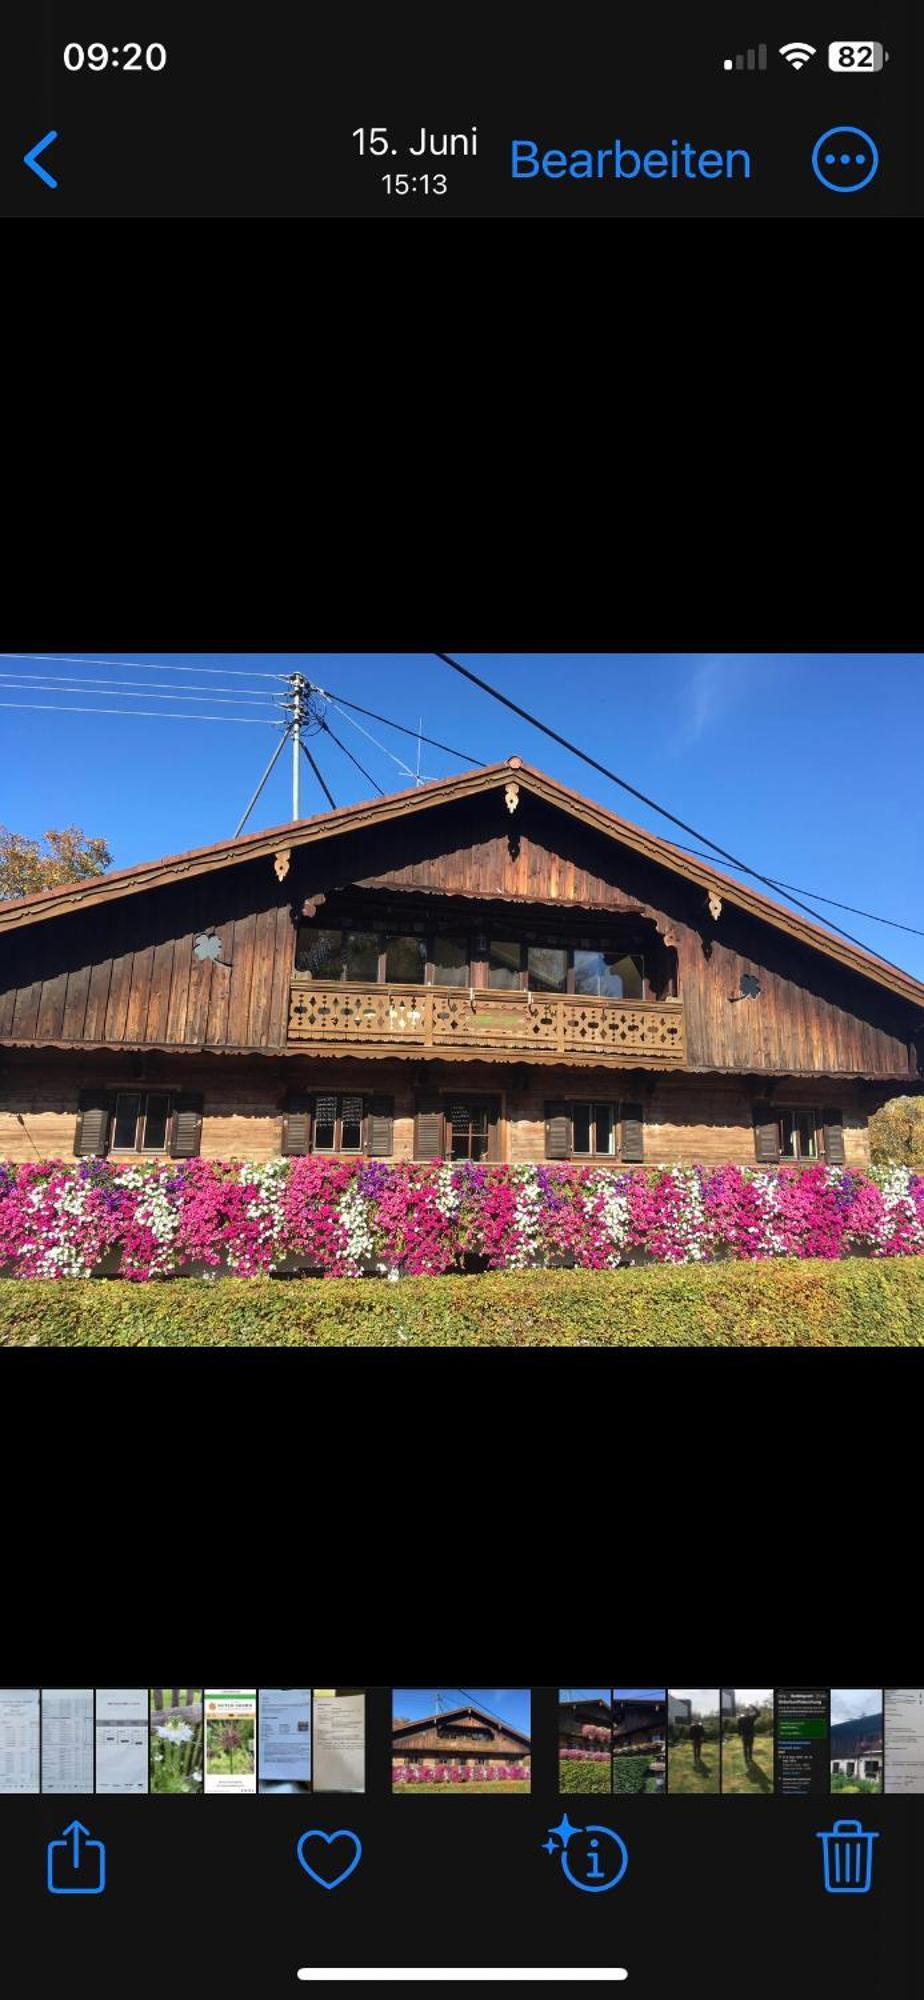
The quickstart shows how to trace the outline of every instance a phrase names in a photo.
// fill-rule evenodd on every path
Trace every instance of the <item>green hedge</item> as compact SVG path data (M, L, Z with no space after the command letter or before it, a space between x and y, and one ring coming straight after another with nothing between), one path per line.
M367 1280L180 1279L143 1284L118 1280L0 1281L0 1345L31 1346L593 1346L825 1346L924 1345L924 1258L884 1260L804 1261L629 1269L614 1272L554 1271L404 1279L395 1285Z

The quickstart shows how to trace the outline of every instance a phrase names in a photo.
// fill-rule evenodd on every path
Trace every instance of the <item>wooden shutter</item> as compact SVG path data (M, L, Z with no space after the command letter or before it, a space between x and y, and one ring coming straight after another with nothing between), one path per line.
M487 1157L489 1161L498 1161L501 1155L500 1144L500 1108L498 1099L492 1098L487 1101Z
M766 1164L778 1163L780 1158L780 1144L779 1121L771 1106L766 1103L756 1103L754 1108L755 1151L758 1162Z
M394 1121L393 1098L385 1096L374 1096L368 1101L367 1120L367 1149L371 1156L390 1156L393 1152L393 1127Z
M287 1156L300 1156L310 1152L311 1135L311 1119L314 1100L311 1094L289 1092L285 1098L282 1129L282 1155Z
M414 1155L418 1160L441 1159L443 1152L443 1129L444 1125L442 1101L438 1096L430 1094L418 1096L416 1106Z
M622 1136L621 1157L624 1162L642 1162L644 1157L643 1131L644 1125L644 1106L640 1103L629 1103L622 1106Z
M570 1106L566 1101L553 1101L547 1103L545 1109L545 1152L547 1158L564 1159L570 1158L572 1141L572 1126Z
M823 1110L824 1144L825 1161L830 1164L843 1165L845 1161L844 1139L842 1117L840 1109L827 1107Z
M175 1096L172 1123L170 1153L173 1158L186 1158L198 1155L200 1148L203 1098L201 1093L180 1093Z
M74 1146L75 1156L103 1155L108 1151L109 1132L112 1104L112 1094L98 1088L88 1088L80 1093L79 1107Z

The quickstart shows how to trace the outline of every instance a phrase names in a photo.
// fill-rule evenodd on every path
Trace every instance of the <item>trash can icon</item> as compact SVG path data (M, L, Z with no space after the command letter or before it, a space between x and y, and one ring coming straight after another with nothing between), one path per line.
M871 1889L873 1857L873 1841L880 1836L877 1832L864 1830L860 1822L852 1820L837 1820L832 1830L819 1832L816 1836L823 1844L824 1887L828 1893L865 1893Z

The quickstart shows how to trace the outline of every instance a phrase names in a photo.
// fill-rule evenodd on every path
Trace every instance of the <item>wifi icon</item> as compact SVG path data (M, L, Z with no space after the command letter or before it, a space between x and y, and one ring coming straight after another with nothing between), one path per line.
M806 43L792 42L780 47L779 53L791 68L798 71L807 64L816 52L816 48Z

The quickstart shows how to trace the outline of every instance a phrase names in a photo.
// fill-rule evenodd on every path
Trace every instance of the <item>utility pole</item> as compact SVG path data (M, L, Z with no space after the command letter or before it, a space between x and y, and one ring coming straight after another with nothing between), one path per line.
M292 692L290 702L290 731L292 739L292 817L294 822L300 818L300 759L302 746L301 729L305 714L305 702L311 687L303 675L296 673L289 677Z

